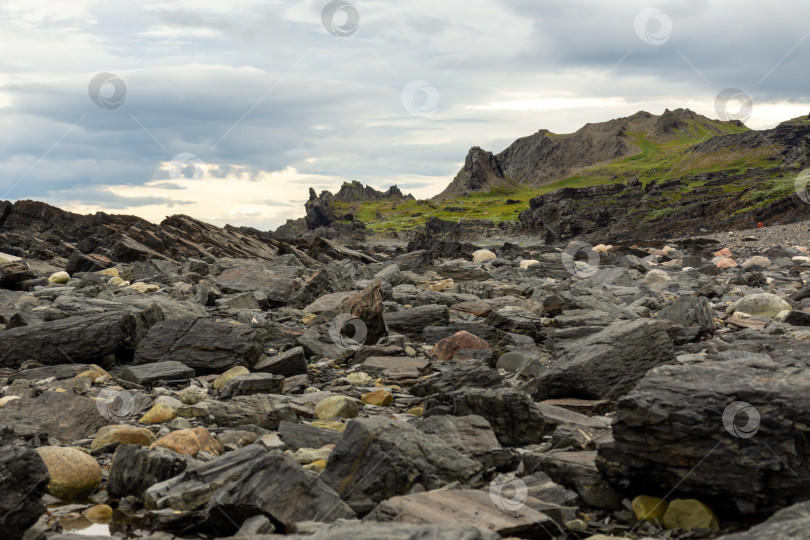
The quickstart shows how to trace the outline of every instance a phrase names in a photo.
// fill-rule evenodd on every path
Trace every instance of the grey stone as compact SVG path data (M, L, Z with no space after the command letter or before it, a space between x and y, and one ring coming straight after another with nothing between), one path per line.
M331 454L321 478L337 492L355 510L371 510L373 505L393 496L407 493L419 484L425 489L436 489L454 482L479 482L483 466L455 450L439 437L422 433L412 426L383 417L352 419Z

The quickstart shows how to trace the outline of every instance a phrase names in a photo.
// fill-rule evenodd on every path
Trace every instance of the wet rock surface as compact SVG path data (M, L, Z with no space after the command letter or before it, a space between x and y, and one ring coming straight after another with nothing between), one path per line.
M739 235L591 246L581 262L563 258L565 246L537 243L484 245L417 237L408 248L387 243L350 244L311 235L305 240L282 240L254 230L214 227L176 215L159 226L124 217L77 217L31 202L10 205L0 233L0 250L25 257L3 263L0 282L0 530L4 537L65 538L105 514L111 534L153 538L238 537L445 539L544 538L803 538L807 531L808 389L810 382L810 267L806 238ZM46 218L52 223L24 237L25 228Z

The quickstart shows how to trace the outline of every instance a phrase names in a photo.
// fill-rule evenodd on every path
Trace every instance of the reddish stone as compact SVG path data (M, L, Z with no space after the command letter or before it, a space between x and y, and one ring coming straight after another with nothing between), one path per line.
M490 345L484 340L466 331L463 330L441 340L429 351L428 355L443 361L447 361L453 358L460 350L469 349L491 349Z

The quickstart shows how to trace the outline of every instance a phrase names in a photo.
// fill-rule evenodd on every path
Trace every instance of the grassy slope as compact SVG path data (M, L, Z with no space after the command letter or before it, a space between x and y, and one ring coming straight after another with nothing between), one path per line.
M636 177L644 184L720 171L730 175L739 175L740 180L715 188L728 192L744 192L743 199L751 202L750 208L766 204L790 192L793 188L793 176L769 170L780 166L778 162L768 159L772 150L768 148L744 149L694 155L686 150L718 134L697 122L690 121L688 128L666 142L654 142L644 133L626 133L641 150L637 155L588 167L563 180L535 189L516 184L509 188L494 189L487 193L476 193L439 203L431 201L411 201L403 202L379 201L360 204L332 203L338 212L351 213L367 224L368 229L378 232L401 231L420 226L429 218L434 216L445 220L470 219L488 219L496 222L516 220L519 213L529 207L530 198L564 187L581 187L621 182ZM747 128L718 122L714 124L718 131L729 134L747 131ZM687 192L705 183L695 179L680 192L672 193L672 202L676 202ZM662 217L677 210L673 205L655 210L649 217L654 218ZM747 173L757 177L757 189L751 190L750 180L746 186L745 177ZM506 204L507 198L518 203Z

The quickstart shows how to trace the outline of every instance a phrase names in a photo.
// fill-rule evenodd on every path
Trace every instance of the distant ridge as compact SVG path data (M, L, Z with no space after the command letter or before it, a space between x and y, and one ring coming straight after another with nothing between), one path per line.
M666 144L684 136L696 136L700 130L719 135L727 133L729 128L748 129L739 121L724 122L710 119L687 109L680 108L672 111L668 109L660 116L642 110L631 116L600 123L589 123L572 134L555 134L543 129L530 136L519 138L503 151L495 155L478 147L470 148L464 166L447 188L433 199L441 200L475 192L485 192L495 189L510 191L520 187L537 188L568 177L580 169L638 154L643 150L638 141L639 137L657 144Z

